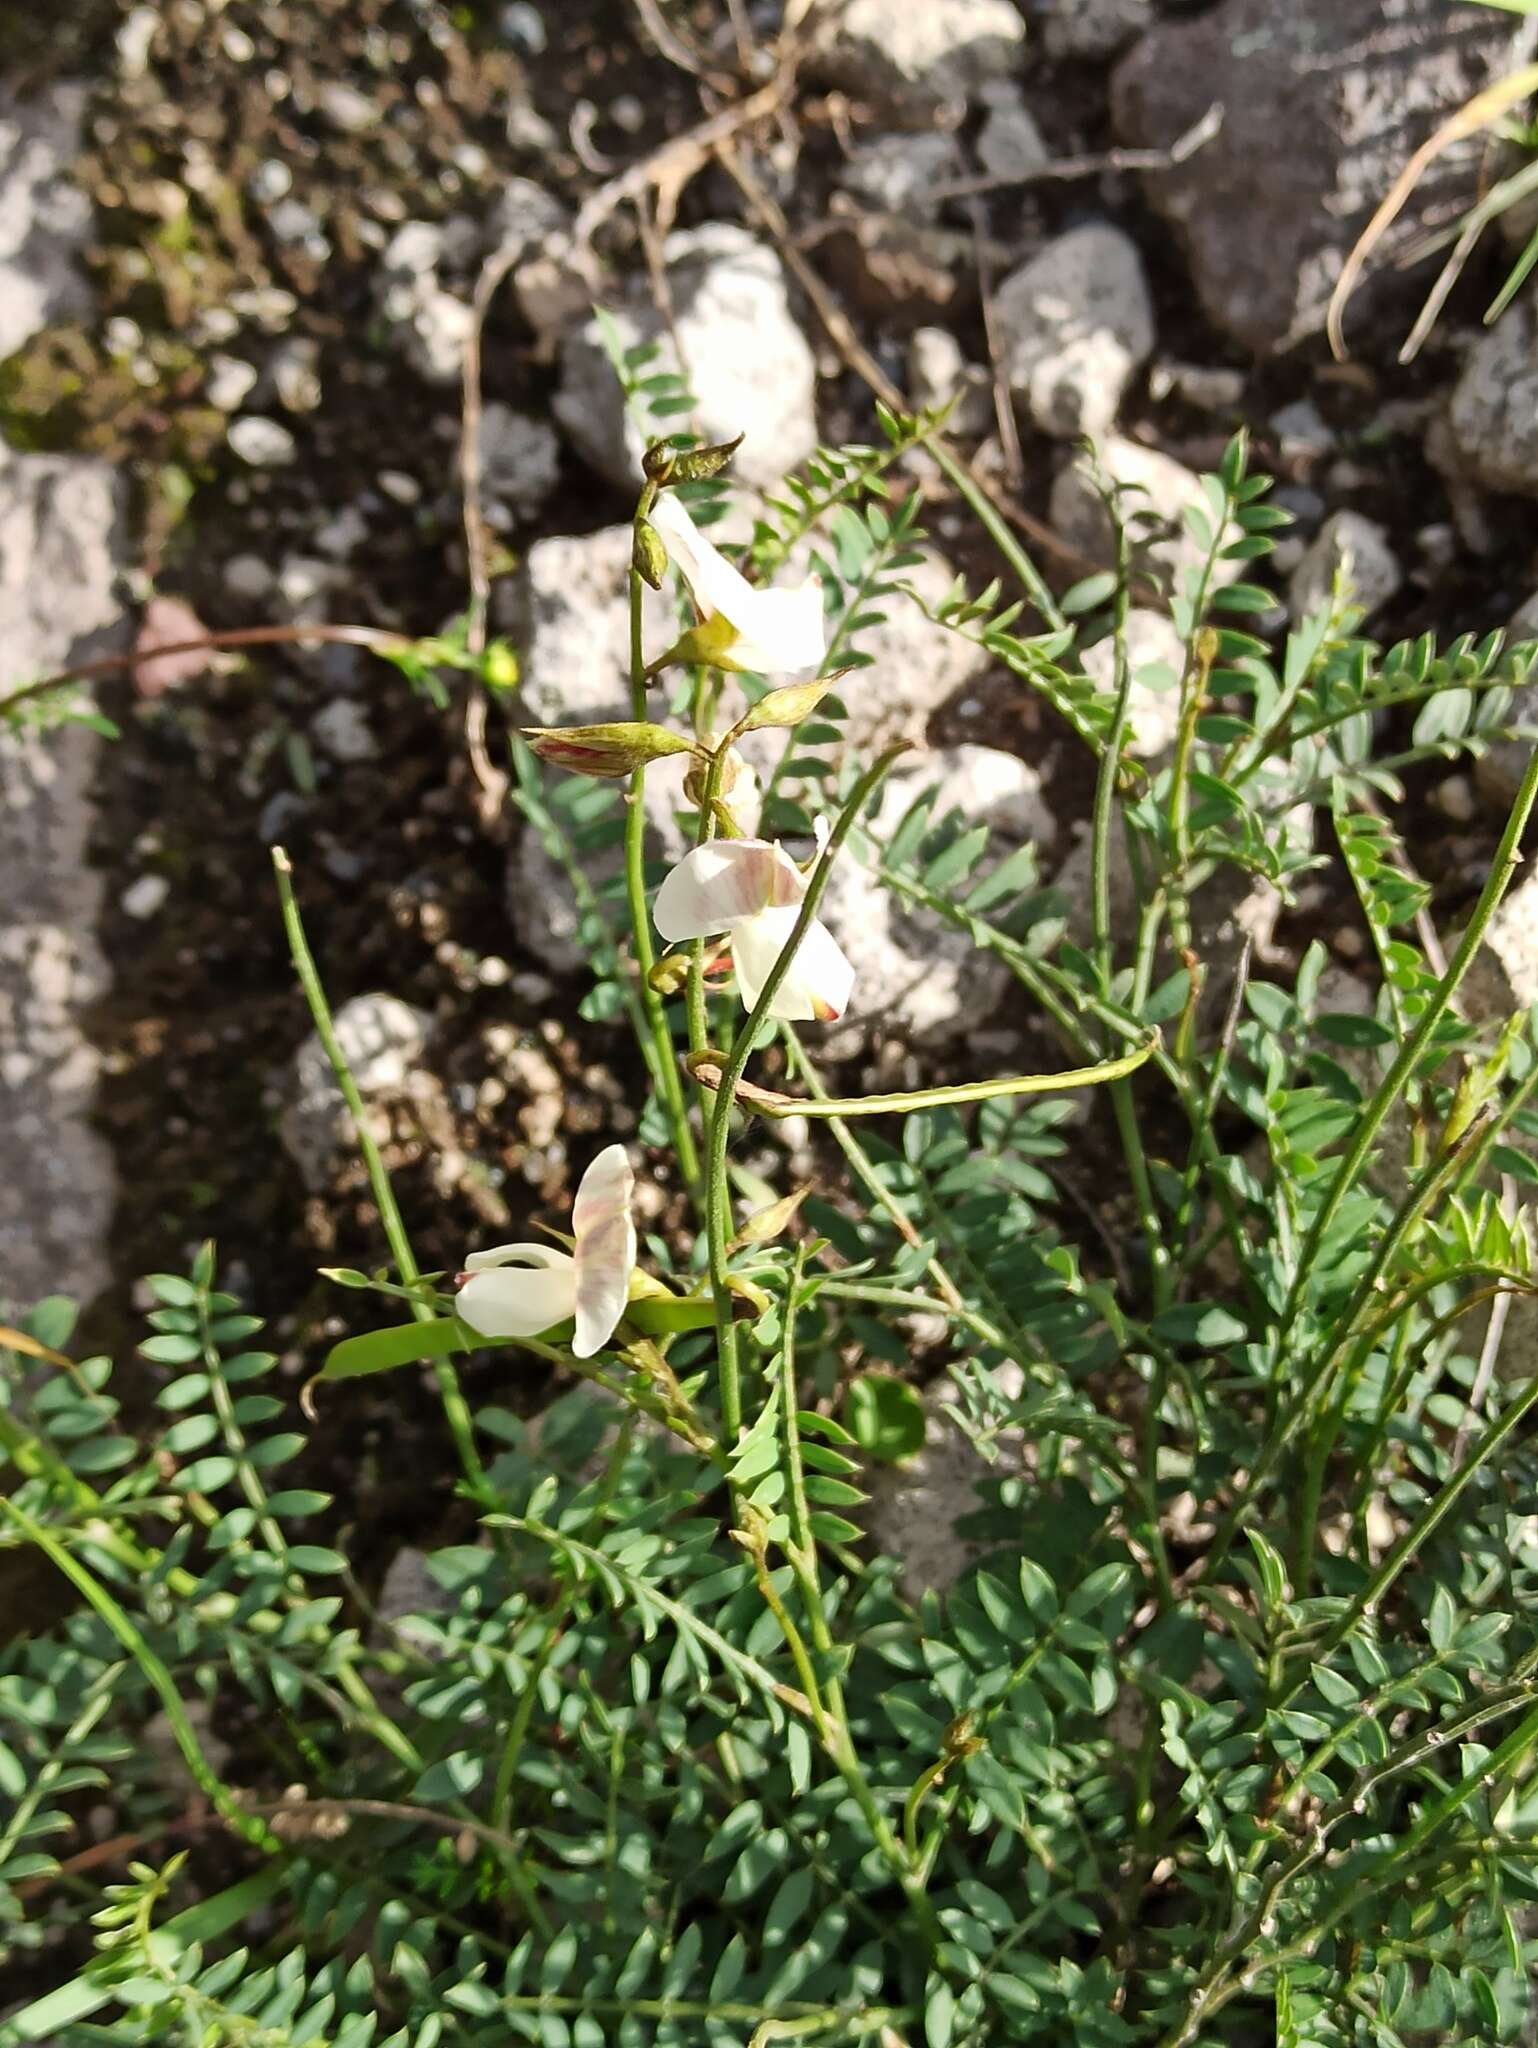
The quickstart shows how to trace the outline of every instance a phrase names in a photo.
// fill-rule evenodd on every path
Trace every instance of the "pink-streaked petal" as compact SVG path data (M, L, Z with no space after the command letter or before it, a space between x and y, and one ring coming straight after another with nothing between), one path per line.
M636 1256L636 1237L630 1207L635 1177L623 1146L615 1143L598 1154L585 1172L574 1203L576 1331L572 1348L575 1356L586 1359L604 1348L624 1312Z
M467 1270L470 1275L458 1292L454 1310L461 1320L483 1336L494 1338L525 1338L537 1336L570 1318L575 1311L576 1279L574 1263L563 1253L550 1253L539 1247L519 1247L506 1249L541 1250L549 1263L506 1265Z
M692 850L671 870L658 891L652 914L659 934L671 944L726 932L772 903L800 902L805 881L778 843L759 840L714 840Z
M771 1006L770 1015L785 1021L836 1021L846 1011L853 991L854 969L826 926L814 918L803 938ZM745 1007L752 1009L799 917L799 906L772 906L733 931L732 952L741 997Z

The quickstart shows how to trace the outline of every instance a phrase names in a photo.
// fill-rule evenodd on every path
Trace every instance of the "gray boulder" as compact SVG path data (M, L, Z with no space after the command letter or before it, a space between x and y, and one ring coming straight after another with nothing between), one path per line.
M963 99L987 84L1017 71L1024 55L1025 23L1011 0L856 0L835 0L821 11L824 31L811 52L810 67L821 76L869 99L912 113L922 112L940 102Z
M1146 34L1120 64L1113 81L1113 115L1120 140L1136 147L1168 148L1217 102L1226 110L1220 134L1181 165L1144 175L1147 195L1184 241L1197 293L1213 323L1259 352L1283 348L1322 328L1329 297L1355 239L1417 145L1466 100L1526 59L1538 37L1538 22L1451 0L1225 0L1193 19L1167 21ZM1356 330L1368 334L1371 304L1408 288L1395 262L1428 220L1446 221L1477 196L1486 145L1478 136L1432 165L1413 203L1378 250L1370 295L1356 306Z
M1110 429L1131 376L1152 351L1156 339L1152 304L1137 247L1123 231L1106 223L1090 223L1060 235L1000 284L995 306L1000 352L1011 386L1022 396L1034 421L1044 431L1064 438L1099 437Z
M90 227L91 209L87 195L67 174L78 150L87 88L76 82L58 82L23 100L0 90L0 359L8 357L46 325L80 318L90 307L89 291L76 261Z
M1538 322L1530 300L1521 300L1475 344L1453 394L1449 417L1454 454L1462 469L1480 485L1495 491L1538 497Z

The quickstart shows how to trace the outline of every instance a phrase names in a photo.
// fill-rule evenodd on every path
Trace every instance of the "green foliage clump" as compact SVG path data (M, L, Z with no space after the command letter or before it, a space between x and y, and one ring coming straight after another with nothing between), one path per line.
M1491 639L1376 647L1343 589L1275 647L1252 573L1282 522L1235 441L1185 526L1202 560L1170 596L1185 648L1174 751L1149 769L1129 755L1125 612L1143 582L1136 506L1115 505L1119 561L1022 634L1033 578L1004 531L1004 570L1025 595L954 590L932 616L989 648L1089 752L1096 780L1088 911L1043 886L1032 848L999 855L985 828L922 797L882 836L858 818L880 775L847 760L836 693L787 734L766 828L791 835L831 809L836 857L865 861L906 911L967 935L1060 1053L1052 1070L869 1098L830 1095L807 1031L738 1013L693 959L685 1006L633 968L650 877L617 789L601 779L548 784L527 744L510 739L516 802L576 888L594 1017L629 1018L651 1071L642 1140L674 1149L699 1204L694 1242L647 1244L655 1288L596 1358L573 1360L557 1331L513 1347L582 1376L533 1425L469 1392L452 1295L418 1274L376 1150L367 1150L393 1269L334 1278L405 1304L418 1323L349 1339L336 1375L432 1361L475 1538L432 1552L417 1613L380 1619L348 1571L347 1508L304 1484L307 1432L297 1400L204 1250L187 1276L158 1274L141 1357L159 1376L154 1427L125 1427L109 1358L71 1359L68 1307L50 1301L0 1337L3 1563L40 1559L79 1604L0 1650L0 1958L56 1984L0 2027L0 2037L395 2047L818 2042L1185 2048L1272 2038L1293 2048L1515 2041L1534 1955L1538 1637L1538 1381L1514 1334L1533 1292L1527 1220L1538 1052L1530 1018L1484 1024L1463 995L1538 787L1534 767L1452 959L1427 948L1424 892L1385 813L1414 769L1506 738L1533 653ZM805 545L825 580L832 672L857 666L862 632L900 605L922 529L888 472L939 423L883 417L883 445L828 452L770 504L744 558L767 575ZM1315 945L1289 986L1209 944L1203 892L1236 880L1289 892L1332 855L1296 826L1302 810L1327 819L1379 969L1372 1008L1342 1008ZM915 1592L865 1538L869 1460L912 1456L927 1426L969 1438L983 1473L969 1566L948 1590ZM724 1141L751 1116L806 1116L844 1172L810 1193L741 1180L755 1216L734 1207ZM1072 1193L1069 1082L1121 1199L1088 1215ZM701 670L680 680L671 714L714 750L722 680ZM115 1868L72 1846L93 1805L129 1843ZM282 863L290 937L319 1025L328 1014ZM1118 650L1110 691L1086 674L1080 650L1108 634ZM947 1377L914 1393L914 1318ZM153 1721L177 1753L171 1777L141 1739ZM702 1102L676 1087L684 1028ZM70 1946L90 1913L98 1952Z

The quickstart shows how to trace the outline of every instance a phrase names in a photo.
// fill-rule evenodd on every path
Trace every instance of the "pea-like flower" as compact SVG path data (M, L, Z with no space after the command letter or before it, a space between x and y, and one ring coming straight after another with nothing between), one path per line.
M797 922L809 879L778 843L757 839L712 840L688 853L663 880L654 905L654 920L660 934L671 944L724 934L728 937L743 1005L751 1010ZM769 1012L784 1021L835 1021L843 1015L852 994L855 971L826 926L814 918L800 941Z
M766 675L818 667L827 651L821 580L814 577L795 587L761 589L751 584L699 530L675 493L663 492L649 514L650 523L663 540L701 615L701 624L681 642L671 658L696 660L721 668Z
M597 1155L585 1171L575 1197L572 1221L574 1249L571 1255L547 1244L512 1243L468 1256L455 1304L457 1316L484 1337L534 1337L574 1316L573 1355L590 1358L607 1344L625 1311L636 1254L636 1236L630 1210L634 1176L623 1145L612 1144Z

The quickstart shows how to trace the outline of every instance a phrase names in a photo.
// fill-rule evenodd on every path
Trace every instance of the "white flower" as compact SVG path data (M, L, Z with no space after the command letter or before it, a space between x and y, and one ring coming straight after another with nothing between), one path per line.
M653 915L659 933L670 943L729 934L739 990L745 1007L752 1008L798 919L808 880L777 841L738 839L710 841L694 849L668 873L658 892ZM826 926L814 918L800 942L772 1004L770 1014L785 1021L834 1021L843 1015L852 993L855 971Z
M701 614L711 662L716 666L766 675L818 667L827 649L820 579L814 577L796 587L764 590L751 585L699 530L675 493L663 492L649 514L650 522L663 539Z
M469 1255L455 1305L457 1316L484 1337L533 1337L575 1316L572 1351L578 1358L590 1358L608 1342L625 1311L636 1254L636 1239L630 1209L634 1178L624 1147L616 1143L599 1152L584 1173L575 1198L572 1224L575 1246L571 1255L545 1244L514 1243Z

